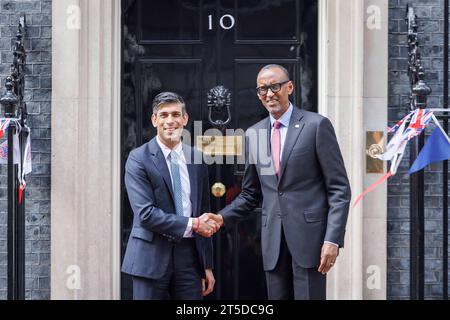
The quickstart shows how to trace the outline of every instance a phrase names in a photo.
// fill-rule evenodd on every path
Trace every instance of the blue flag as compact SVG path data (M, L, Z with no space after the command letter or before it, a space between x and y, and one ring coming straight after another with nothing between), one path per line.
M411 174L420 170L432 163L449 159L450 157L450 144L447 139L439 128L435 128L415 160L408 173Z

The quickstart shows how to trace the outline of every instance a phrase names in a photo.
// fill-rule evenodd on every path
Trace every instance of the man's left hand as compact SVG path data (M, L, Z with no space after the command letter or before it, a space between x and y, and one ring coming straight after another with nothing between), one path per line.
M322 247L321 254L321 261L318 270L320 273L325 274L332 268L336 261L337 257L339 253L339 249L338 246L330 243L324 243Z
M206 279L202 279L202 295L205 296L209 294L213 291L215 283L215 279L213 273L211 269L205 269Z

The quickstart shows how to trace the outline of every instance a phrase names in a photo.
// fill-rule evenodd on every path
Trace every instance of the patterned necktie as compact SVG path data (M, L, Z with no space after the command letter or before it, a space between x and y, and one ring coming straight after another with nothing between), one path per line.
M281 142L281 135L280 128L281 124L279 121L275 121L273 126L272 135L272 141L271 145L272 151L272 156L277 176L279 176L280 170L280 162Z
M179 158L175 151L171 151L170 156L171 171L172 177L172 182L174 198L176 213L178 215L183 216L183 209L182 194L181 179L179 165Z

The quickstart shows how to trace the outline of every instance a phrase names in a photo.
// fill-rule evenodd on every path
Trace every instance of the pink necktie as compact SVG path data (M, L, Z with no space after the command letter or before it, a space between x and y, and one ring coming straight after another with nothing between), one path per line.
M272 149L272 153L273 161L274 163L277 176L279 176L280 170L280 161L281 141L281 135L280 128L281 124L279 121L275 121L273 126L272 137L272 141L271 145Z

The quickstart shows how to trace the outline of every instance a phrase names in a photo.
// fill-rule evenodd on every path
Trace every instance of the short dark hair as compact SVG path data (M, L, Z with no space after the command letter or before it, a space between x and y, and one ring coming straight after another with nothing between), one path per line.
M280 69L286 76L289 81L290 79L289 71L284 67L280 65L276 64L269 64L264 66L263 66L258 73L258 77L260 73L265 70L276 68Z
M153 114L157 115L156 114L160 106L164 104L171 103L180 103L182 106L182 114L184 115L186 112L186 108L184 100L179 94L171 92L162 92L155 96L153 100L152 106Z

